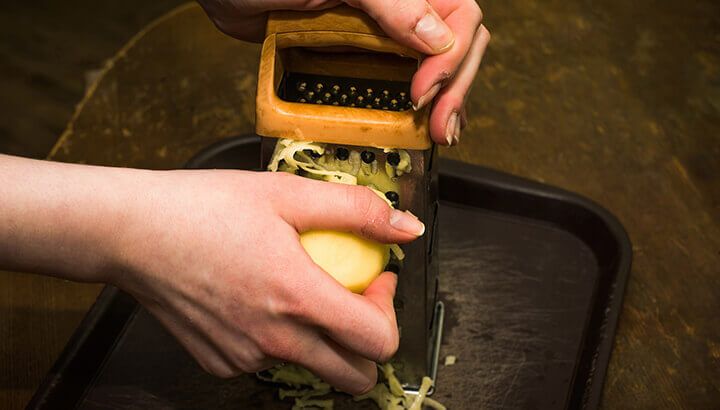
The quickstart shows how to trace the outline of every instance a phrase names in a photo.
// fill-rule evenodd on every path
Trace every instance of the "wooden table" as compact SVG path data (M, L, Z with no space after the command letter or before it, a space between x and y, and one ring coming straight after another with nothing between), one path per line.
M519 0L485 6L494 39L468 103L470 121L459 149L442 149L443 156L492 167L575 191L603 204L624 223L634 244L635 260L604 393L604 408L710 408L720 403L720 177L720 120L720 63L717 40L703 30L719 16L716 4L700 0L691 7L664 5L671 13L642 14L656 3L645 0L629 5L616 0L601 4L554 2L543 5ZM234 41L217 32L197 6L191 5L175 10L140 33L111 61L102 77L88 93L50 156L53 160L128 167L173 168L181 166L196 150L221 138L253 131L257 46ZM1 273L0 282L0 405L16 409L25 403L98 293L99 285L84 285L27 275Z

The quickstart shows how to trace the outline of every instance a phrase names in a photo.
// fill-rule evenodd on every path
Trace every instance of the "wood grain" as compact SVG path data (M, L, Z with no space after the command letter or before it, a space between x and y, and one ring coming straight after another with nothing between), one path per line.
M603 3L515 0L482 4L493 39L468 101L469 123L458 149L442 150L443 156L496 168L578 192L608 207L625 225L634 244L635 260L603 397L604 408L716 408L720 400L720 254L720 55L720 4L712 1L666 2L609 0ZM255 74L259 48L234 41L219 34L196 6L175 14L147 32L114 61L113 67L105 73L54 151L53 160L152 168L177 168L199 148L222 137L253 131ZM32 277L26 290L2 283L4 314L0 320L0 360L3 400L12 396L11 408L27 397L79 318L98 288ZM39 316L22 304L47 307ZM18 337L18 326L33 330Z
M82 97L90 74L101 67L131 36L154 18L184 1L182 0L158 0L150 2L139 0L110 1L72 0L60 2L46 0L29 2L5 1L0 3L0 87L3 96L0 100L0 152L37 158L44 158L65 127L75 105Z

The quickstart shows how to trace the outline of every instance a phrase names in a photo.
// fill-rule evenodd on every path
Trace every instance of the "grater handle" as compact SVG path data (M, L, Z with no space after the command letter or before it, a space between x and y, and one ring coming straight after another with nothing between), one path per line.
M256 134L267 137L351 145L425 150L433 146L429 136L429 107L424 107L418 111L391 112L364 108L326 106L286 101L278 96L277 91L286 73L292 71L291 67L321 69L327 58L319 56L307 61L293 57L288 50L324 48L330 54L336 54L341 61L334 61L330 66L343 77L390 80L407 64L394 61L389 65L383 54L405 57L410 61L408 72L402 76L410 79L422 57L420 53L389 38L372 19L362 11L343 4L335 8L316 11L275 11L270 13L267 24L267 31L261 54L256 101ZM341 56L354 54L345 47L357 48L373 52L368 58L369 64L357 65L347 64L352 59Z
M368 34L384 37L388 37L372 18L360 10L346 5L342 5L328 10L310 11L294 11L284 10L271 12L268 19L266 35L291 32L328 31Z
M329 9L314 11L294 11L288 10L274 11L269 13L266 31L266 38L275 35L279 38L291 38L297 36L302 37L305 42L315 43L319 46L328 44L328 37L334 37L341 45L354 46L406 56L421 60L422 54L411 48L397 43L388 37L375 21L361 10L344 5Z

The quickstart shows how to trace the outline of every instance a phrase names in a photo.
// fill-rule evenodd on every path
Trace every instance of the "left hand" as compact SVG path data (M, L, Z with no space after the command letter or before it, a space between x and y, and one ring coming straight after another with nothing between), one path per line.
M467 122L465 112L465 101L490 38L490 33L482 23L482 11L474 0L344 0L350 6L361 9L377 21L386 33L398 42L413 48L427 55L412 80L411 95L414 105L418 109L434 101L430 119L430 135L435 142L444 145L456 145ZM275 10L319 10L334 7L344 2L336 0L198 0L211 19L221 31L238 39L250 41L263 41L268 11Z

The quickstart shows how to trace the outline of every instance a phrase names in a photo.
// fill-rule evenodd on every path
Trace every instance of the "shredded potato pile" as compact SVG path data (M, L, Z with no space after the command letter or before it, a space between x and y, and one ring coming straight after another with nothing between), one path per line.
M279 388L279 399L294 398L293 410L307 410L312 409L333 410L334 400L327 398L322 398L334 390L326 383L306 369L296 365L289 364L279 366L258 374L258 378L265 381L287 385L291 389ZM383 410L419 410L427 407L438 410L447 410L444 405L426 396L433 382L429 377L424 377L418 394L409 395L405 393L399 380L395 375L392 365L386 364L379 366L383 379L368 393L353 397L353 401L372 400Z

